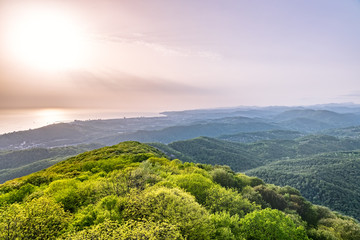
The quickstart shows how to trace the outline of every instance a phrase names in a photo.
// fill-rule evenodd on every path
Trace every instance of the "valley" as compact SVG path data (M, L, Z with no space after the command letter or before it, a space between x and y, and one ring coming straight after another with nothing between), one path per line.
M278 107L195 110L178 112L163 112L164 117L83 121L50 125L42 128L0 135L0 181L2 182L23 176L48 167L67 158L82 152L127 141L135 141L147 143L160 150L173 159L204 164L225 165L229 166L235 171L258 177L267 182L282 186L289 186L299 189L302 195L314 203L323 205L347 215L360 219L360 190L358 186L360 166L360 137L358 129L360 107L356 105L344 106L335 106L328 105L320 107Z

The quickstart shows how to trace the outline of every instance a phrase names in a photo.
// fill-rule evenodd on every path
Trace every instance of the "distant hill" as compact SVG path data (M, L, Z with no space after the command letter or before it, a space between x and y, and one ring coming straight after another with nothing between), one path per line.
M25 150L11 151L6 151L0 152L0 183L16 178L44 169L53 165L65 159L83 152L87 151L101 147L101 145L95 144L91 144L87 145L83 145L64 147L46 149L42 148L34 148Z
M124 142L114 146L98 149L75 156L46 169L5 183L0 185L0 239L65 239L69 240L92 239L175 239L179 240L212 239L291 239L295 240L324 239L360 239L360 225L354 219L335 213L324 207L315 205L304 199L296 189L265 184L261 179L240 174L236 174L227 166L214 166L206 164L183 163L179 160L169 160L163 153L152 147L136 142Z
M326 110L301 109L303 110L292 110L286 111L280 114L273 118L273 121L281 125L285 128L298 131L305 132L314 132L334 128L339 128L360 125L360 119L358 115L350 113L342 114Z
M266 140L293 140L302 136L304 136L305 135L301 133L296 131L282 130L273 130L269 131L249 132L244 133L240 133L229 135L222 135L216 138L219 139L229 141L244 143L248 143Z
M282 159L302 157L321 153L341 151L350 151L360 149L360 140L352 139L339 139L333 136L321 135L310 135L292 140L274 140L262 141L251 143L239 143L226 141L207 137L203 137L182 141L177 141L169 144L164 149L161 144L151 144L167 152L171 147L174 157L178 157L177 153L186 158L196 162L204 163L228 165L236 171L245 171L255 167L262 166L271 162Z
M154 118L131 118L103 120L76 121L68 123L61 123L49 125L41 128L24 131L14 132L0 135L0 150L15 150L33 148L38 148L59 147L64 146L84 144L99 143L97 139L115 135L116 134L133 132L145 129L150 130L159 129L176 124L174 120L162 117L156 117Z
M160 113L169 117L174 118L190 118L195 120L214 119L228 118L241 116L251 118L259 118L266 119L271 118L285 111L293 109L303 109L303 107L294 107L280 106L258 107L251 107L244 106L242 107L225 108L211 109L187 110L181 111L169 111Z
M351 103L338 103L322 104L312 105L307 107L307 108L317 110L326 110L335 112L340 113L351 113L359 115L360 111L360 106L357 104L356 104L349 102Z
M164 151L164 153L175 158L179 158L189 160L193 162L208 164L212 164L227 165L231 167L236 171L243 171L263 165L262 160L252 153L252 150L247 149L247 145L238 143L224 141L206 137L200 137L194 139L174 142L167 145L163 145L156 143L149 143L153 146Z
M339 105L323 105L327 109L338 109L339 112L319 109L322 106L314 106L317 110L303 107L246 107L215 109L193 110L173 112L164 112L161 117L137 118L127 118L119 119L79 121L55 124L32 130L16 132L0 135L0 150L18 150L38 147L43 148L95 143L110 145L123 141L132 140L143 142L155 142L168 143L202 136L215 137L245 133L278 130L296 131L302 134L317 134L332 129L360 126L359 107L345 104L342 112ZM258 135L259 139L268 137ZM274 139L269 134L268 139Z
M134 133L122 134L118 134L110 137L106 137L98 140L100 143L108 145L117 141L123 141L130 140L144 142L152 142L169 143L174 141L190 139L201 136L215 137L224 134L232 134L242 132L265 131L279 128L276 125L264 122L260 120L242 117L234 117L232 118L224 118L200 122L189 125L182 125L165 128L160 130L148 131L138 131Z
M344 138L353 138L357 139L360 138L360 126L353 126L355 127L340 128L336 129L332 129L324 131L322 132L325 134L334 136Z
M357 124L360 122L359 121L355 119L357 115L348 113L346 114L342 114L331 111L325 110L302 109L297 109L299 110L289 110L282 113L281 113L274 118L275 121L287 121L292 119L301 118L305 118L313 120L322 121L326 123L332 124L336 122L338 123L336 124Z
M238 116L239 117L228 117L216 119L199 119L191 115L177 118L173 116L168 117L150 118L137 118L105 120L79 121L55 124L36 129L11 133L0 135L0 149L23 149L39 147L54 147L83 144L96 143L107 145L112 145L121 141L134 140L142 142L157 142L168 143L179 140L184 140L200 136L206 136L213 137L224 134L233 134L241 132L260 131L264 131L278 129L279 126L256 119Z

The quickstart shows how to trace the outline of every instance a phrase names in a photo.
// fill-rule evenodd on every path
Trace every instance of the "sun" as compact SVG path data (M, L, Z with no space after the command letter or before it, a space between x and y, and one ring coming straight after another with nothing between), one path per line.
M79 23L69 13L53 8L37 6L21 9L11 16L11 19L8 20L8 30L6 34L6 45L12 56L25 64L38 68L46 70L58 70L74 68L81 64L85 55L85 36L84 31Z

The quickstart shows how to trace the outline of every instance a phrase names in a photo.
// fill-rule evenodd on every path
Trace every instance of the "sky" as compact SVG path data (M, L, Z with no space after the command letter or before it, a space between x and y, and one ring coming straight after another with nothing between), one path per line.
M0 109L47 108L87 108L118 109L122 111L159 111L238 106L305 105L340 102L360 103L360 1L356 0L201 0L113 0L39 1L1 0L0 8Z

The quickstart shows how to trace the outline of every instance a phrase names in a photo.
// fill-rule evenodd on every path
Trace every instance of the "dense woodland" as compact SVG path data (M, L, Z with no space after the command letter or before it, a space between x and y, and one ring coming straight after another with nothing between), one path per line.
M360 187L358 183L360 182L360 151L348 152L340 152L319 154L309 157L273 162L265 166L253 169L245 173L252 176L257 176L263 179L267 182L282 186L289 185L296 188L309 200L314 203L324 205L360 220Z
M309 135L291 140L274 140L260 141L247 144L220 140L206 137L202 137L184 141L180 141L165 145L157 143L151 144L164 152L173 158L179 158L191 162L227 165L236 171L244 172L249 175L259 177L270 183L282 186L289 185L300 190L303 196L315 203L327 206L332 209L354 217L360 220L360 177L360 150L360 139L340 138L323 135Z
M356 220L331 211L325 207L314 205L303 198L297 189L287 186L281 187L264 183L261 179L234 172L227 166L182 162L178 159L170 160L161 152L153 147L135 142L126 142L110 147L106 147L81 154L56 164L49 168L5 183L0 186L0 239L192 239L350 239L360 239L360 225Z

